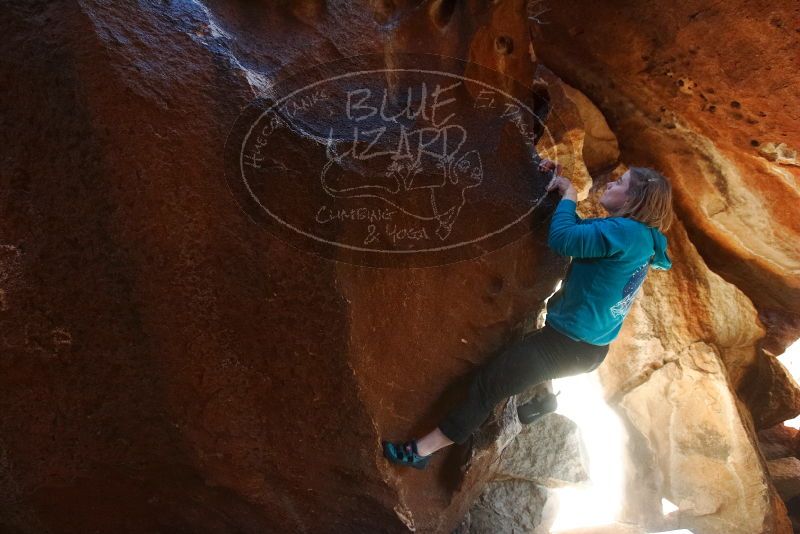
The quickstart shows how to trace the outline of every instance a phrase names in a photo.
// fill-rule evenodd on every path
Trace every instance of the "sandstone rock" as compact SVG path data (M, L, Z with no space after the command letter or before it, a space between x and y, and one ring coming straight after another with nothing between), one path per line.
M587 457L576 424L565 417L554 412L529 425L523 425L521 430L511 442L503 449L499 465L482 493L470 510L468 532L480 533L501 532L527 532L546 533L554 521L557 510L557 495L547 489L581 483L588 479Z
M532 25L536 58L596 103L620 143L621 160L658 168L674 179L676 210L709 267L744 292L759 310L770 310L776 320L775 330L783 337L781 324L792 325L791 340L800 337L796 315L800 314L800 250L797 185L800 173L793 156L800 142L796 119L784 109L797 107L798 72L794 65L798 44L787 20L793 20L788 6L738 0L719 5L703 0L694 0L672 8L668 17L652 4L641 3L624 10L613 9L613 2L580 1L561 5L543 15L546 23ZM752 17L754 23L741 24Z
M522 425L522 430L502 453L500 464L495 475L495 480L514 479L526 480L547 487L560 487L588 481L588 458L579 430L573 421L557 413L550 413L531 425Z
M800 497L795 497L786 501L786 506L792 526L792 528L796 531L800 525Z
M621 161L656 167L672 179L680 225L668 235L674 268L666 277L648 276L640 305L635 304L621 335L601 369L611 403L619 402L628 425L633 467L628 496L632 521L655 525L660 516L659 501L667 487L679 486L690 495L711 495L721 503L685 500L695 514L718 508L713 514L683 518L694 532L789 532L782 500L778 498L755 448L755 429L770 426L796 409L796 386L762 350L777 354L800 334L800 304L798 200L798 168L791 163L791 150L798 146L797 122L783 111L786 104L798 105L798 96L788 89L797 85L797 70L791 66L798 45L784 26L789 12L773 4L736 1L721 5L698 1L680 5L668 18L646 3L615 11L608 2L567 3L543 15L547 23L533 26L535 57L597 104L618 140ZM730 28L737 45L720 47L718 27ZM706 420L722 438L703 443L710 435L698 423ZM723 471L716 488L705 491L703 482ZM733 457L714 458L713 450L727 449ZM690 409L692 394L709 397ZM752 15L760 22L742 27L740 21ZM735 398L738 392L747 400L747 409ZM786 144L778 164L778 143ZM715 359L720 371L708 371ZM760 91L766 82L774 91ZM767 48L766 56L751 52ZM736 494L742 486L750 496ZM651 402L648 412L641 405Z
M770 460L796 455L796 442L800 433L796 429L780 424L773 427L759 431L758 434L758 441L759 447L766 460Z
M496 480L489 483L486 488L470 511L470 533L475 534L510 534L522 532L534 534L547 534L555 518L554 513L557 506L557 497L545 488L524 480Z
M774 443L759 441L759 449L766 460L771 460L788 457L792 455L793 451L784 445L779 443Z
M523 0L349 3L89 2L19 2L0 10L2 99L0 291L3 352L0 356L0 530L12 532L446 532L457 526L494 473L500 453L519 430L511 401L498 407L470 445L442 452L425 472L402 472L381 459L378 440L427 432L463 391L469 372L525 329L564 272L566 261L546 249L544 215L533 220L530 235L466 261L417 269L378 269L306 252L260 228L232 197L225 175L225 140L241 111L253 98L275 98L275 86L315 65L361 54L379 54L390 67L398 49L470 60L527 86L552 138L544 156L562 155L583 199L590 199L604 178L590 174L616 159L615 136L623 163L603 176L632 163L657 166L674 180L679 223L668 235L675 268L663 282L651 276L604 368L609 400L626 416L633 464L628 510L639 523L655 524L660 495L670 495L696 533L784 532L789 522L755 448L755 427L771 424L797 409L796 386L763 350L776 354L800 333L796 148L797 108L794 34L788 27L789 7L758 2L615 5L581 1L551 6L548 24L532 25ZM493 483L496 494L527 494L532 484L518 480ZM523 166L532 154L502 146L503 162ZM305 163L307 137L287 148L295 163ZM735 27L735 44L719 47L721 30ZM543 516L533 507L517 519L528 526ZM532 172L531 189L541 190L544 177ZM502 136L483 131L487 143Z
M699 343L690 347L673 361L652 372L647 381L626 394L620 404L648 446L651 457L643 459L640 469L654 460L656 467L656 484L664 496L679 507L683 524L707 532L757 532L767 515L768 482L764 478L758 458L739 419L739 414L724 376L721 372L709 373L690 362L701 360L712 366L717 355L706 345ZM752 489L742 496L740 488L744 486ZM730 429L739 425L736 433Z
M761 351L758 356L757 367L748 375L739 388L742 399L747 403L757 428L767 428L793 418L800 413L800 390L797 383L778 359Z
M627 358L611 360L611 364L604 364L604 369L614 368L614 372L603 374L609 398L645 379L649 371L660 367L672 357L665 349L683 346L687 340L702 339L714 344L721 353L727 375L735 388L739 387L749 373L756 374L760 353L758 344L765 332L759 321L757 312L750 301L739 289L708 269L683 228L680 221L667 233L670 257L676 259L670 271L662 272L651 270L636 301L647 308L648 315L659 318L643 325L638 317L629 315L618 339L631 346ZM600 209L588 202L581 206L586 216L598 216ZM701 315L698 310L711 310L715 312ZM616 382L623 376L627 383ZM660 307L670 312L659 311Z
M663 496L679 507L677 524L702 532L746 533L778 528L786 519L774 516L776 501L769 479L755 447L756 440L747 412L740 409L731 375L746 376L753 363L742 356L757 354L757 340L763 331L758 326L755 312L737 290L706 269L678 223L668 234L673 258L681 258L665 276L651 272L643 287L643 295L634 304L619 337L599 371L607 395L612 403L618 403L628 428L630 461L625 520L653 528L663 526L659 502ZM717 308L712 321L694 322L698 310L719 301L723 304ZM689 293L681 289L691 280L709 280ZM739 314L745 312L752 322L750 328ZM696 337L710 341L685 342Z
M425 7L354 4L179 2L141 4L88 1L61 4L25 3L2 9L2 134L3 269L0 445L9 463L0 483L0 530L17 532L371 532L444 531L458 523L482 487L482 480L514 426L510 417L500 418L464 473L465 448L454 448L437 458L427 472L407 473L382 459L378 440L428 431L456 397L459 379L520 330L528 315L537 313L566 264L546 249L541 220L524 239L478 259L420 270L383 270L344 264L294 247L258 226L237 204L225 180L224 143L240 112L253 98L273 96L274 85L314 65L358 54L385 54L393 47L473 60L530 84L534 67L524 45L499 54L494 42L500 33L519 45L528 39L521 0L454 10L438 1ZM533 189L545 186L533 173ZM303 163L303 153L288 163ZM517 154L507 162L527 161Z
M603 115L585 95L573 87L563 83L564 90L569 99L574 102L580 115L584 130L584 136L582 153L582 158L589 173L594 174L598 172L615 166L619 158L619 149L616 137L609 127Z
M795 457L788 457L767 461L770 476L783 500L787 501L800 495L800 460Z
M761 346L768 355L777 356L783 354L787 347L797 340L797 332L800 331L800 314L794 314L785 310L765 306L759 309L759 318L763 324L767 327L769 333L768 337L762 340Z
M584 118L589 116L594 117L594 111L591 106L579 93L565 84L545 66L540 64L536 68L534 84L547 86L549 103L553 112L549 114L545 123L545 131L539 152L542 157L556 161L563 166L562 174L569 177L577 192L578 201L586 199L593 181L583 157L588 142L590 151L601 152L600 144L594 138L587 137L584 125ZM600 155L595 162L604 160Z
M767 142L762 144L758 147L758 152L768 160L779 164L788 165L800 166L800 163L797 158L797 150L788 146L784 143Z

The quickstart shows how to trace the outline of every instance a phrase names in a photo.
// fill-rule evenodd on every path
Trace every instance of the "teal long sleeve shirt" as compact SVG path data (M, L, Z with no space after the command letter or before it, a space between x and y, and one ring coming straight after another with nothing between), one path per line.
M606 345L616 338L624 320L651 266L655 269L668 270L673 265L666 253L667 239L658 229L630 218L622 217L590 218L582 219L576 215L576 201L562 198L553 214L548 235L548 244L555 253L573 258L562 286L547 302L546 324L573 339L597 345Z

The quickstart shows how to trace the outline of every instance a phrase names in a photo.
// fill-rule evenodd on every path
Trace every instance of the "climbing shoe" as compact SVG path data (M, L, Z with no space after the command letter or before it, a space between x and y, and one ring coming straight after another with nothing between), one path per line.
M429 456L419 456L416 441L412 440L404 443L395 443L384 441L382 443L384 456L391 462L401 465L408 466L418 469L424 469L427 465L429 460Z
M522 424L530 424L536 421L546 414L553 412L557 409L557 395L548 393L540 398L531 400L525 404L519 406L517 410L519 419Z

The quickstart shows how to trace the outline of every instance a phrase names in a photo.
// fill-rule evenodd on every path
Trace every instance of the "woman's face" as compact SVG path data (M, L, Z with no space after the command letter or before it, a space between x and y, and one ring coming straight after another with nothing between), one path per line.
M626 171L620 178L615 181L608 183L604 193L600 199L600 203L608 212L613 214L622 208L627 198L627 193L630 181L630 171Z

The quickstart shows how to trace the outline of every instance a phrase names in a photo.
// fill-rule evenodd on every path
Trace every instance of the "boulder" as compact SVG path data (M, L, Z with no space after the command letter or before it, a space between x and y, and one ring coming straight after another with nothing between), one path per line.
M772 460L796 455L796 441L800 433L795 429L782 424L778 424L773 427L759 431L758 434L758 444L761 451L766 460Z
M525 480L515 479L495 480L489 483L469 512L470 522L469 533L476 534L502 533L507 534L522 532L533 534L548 534L550 526L555 518L554 513L557 507L557 496L546 488Z
M787 502L791 499L800 495L800 460L795 457L787 457L771 460L767 462L769 473L781 497Z
M588 457L577 425L569 419L558 413L552 413L531 424L524 425L513 441L503 451L499 466L494 476L494 480L517 479L526 480L547 487L559 487L573 485L588 481Z

